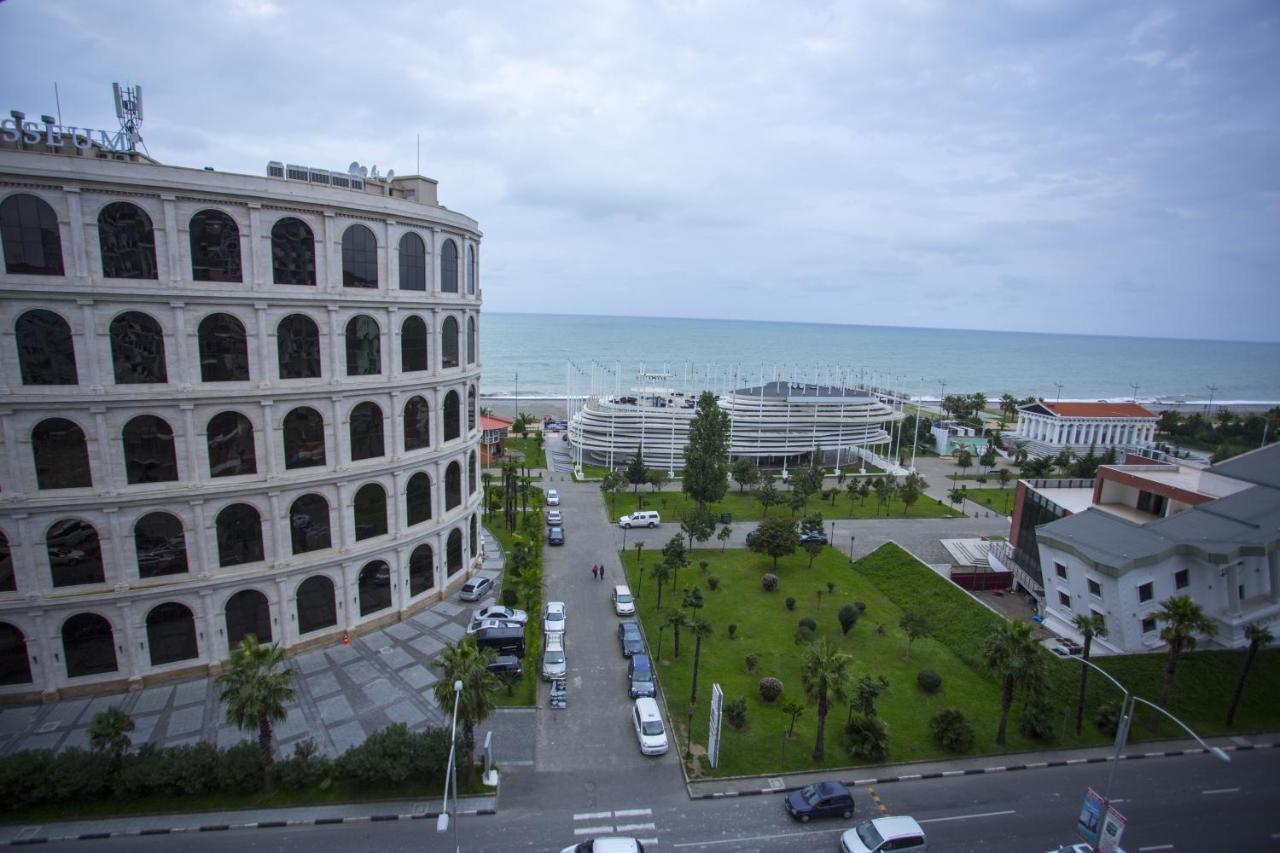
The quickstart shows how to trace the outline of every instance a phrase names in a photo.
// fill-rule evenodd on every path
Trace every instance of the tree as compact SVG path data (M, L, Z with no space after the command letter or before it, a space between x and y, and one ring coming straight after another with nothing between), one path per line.
M854 502L855 498L862 499L866 496L861 495L861 489L865 484L865 479L856 480L850 479L845 486L845 490L850 503L849 516L852 519L854 511Z
M1165 623L1159 634L1161 640L1169 645L1159 703L1162 708L1166 706L1179 658L1183 652L1193 650L1196 645L1196 633L1212 638L1216 633L1216 624L1205 615L1201 606L1188 596L1174 596L1163 602L1155 615L1156 621ZM1152 715L1152 725L1153 729L1157 719Z
M825 547L820 541L812 540L805 542L802 546L803 550L808 554L809 559L807 568L812 569L814 561L820 554ZM821 601L821 593L819 593L819 606Z
M926 616L919 611L909 610L902 615L898 626L907 634L908 644L906 659L909 663L912 644L917 640L927 636L932 632Z
M700 504L714 503L722 499L728 488L728 463L730 420L728 412L720 407L712 391L705 391L699 396L695 414L690 423L687 443L683 451L686 463L682 481L683 491Z
M979 459L979 464L989 472L996 466L997 460L997 453L994 441L989 443Z
M842 606L838 612L838 618L842 631L842 635L847 635L856 624L861 615L861 611L854 604L850 603Z
M681 514L681 530L688 539L688 549L692 549L694 540L701 542L707 541L715 530L715 517L711 510L702 504L693 504L686 507Z
M880 695L888 689L889 683L887 679L882 676L873 679L869 674L864 674L858 680L853 688L849 702L851 718L854 711L866 717L875 717L877 713L875 703Z
M841 744L852 758L874 763L883 762L889 755L888 729L885 723L876 716L863 716L856 719L850 718L841 733Z
M1065 474L1070 472L1072 462L1075 457L1074 451L1069 447L1063 447L1053 459L1053 466Z
M780 517L767 517L760 522L755 532L751 547L752 551L770 556L773 561L773 568L776 573L778 558L794 553L800 543L794 520Z
M1018 400L1008 393L1004 393L1000 398L999 407L1002 416L1001 421L1002 428L1010 420L1016 418L1018 410Z
M907 475L898 490L898 497L904 504L903 515L905 518L910 508L915 503L929 486L924 479L922 475L913 472Z
M695 653L692 670L692 682L690 704L696 703L697 697L697 688L700 660L701 643L703 639L712 636L713 631L711 623L694 615L687 623L686 630L695 640Z
M626 476L619 472L611 470L604 475L600 484L600 488L601 492L609 497L611 514L616 514L615 496L627 483Z
M1012 478L1011 474L1007 468L1002 468L997 473L997 478L1002 489L1006 488Z
M1226 718L1226 725L1231 726L1241 699L1247 675L1260 649L1273 642L1273 633L1266 627L1255 623L1245 626L1244 633L1249 642L1245 652L1243 664L1234 689Z
M454 645L445 647L435 664L442 674L432 687L433 695L438 706L447 714L452 712L455 698L454 684L461 680L462 690L458 697L457 719L463 730L461 759L458 764L467 779L473 776L475 761L475 728L486 720L495 707L493 696L501 682L486 668L496 655L492 649L479 649L471 636Z
M793 701L789 701L780 705L780 710L784 713L790 716L788 729L785 738L789 739L793 737L795 723L797 719L807 708L804 704Z
M541 596L542 578L540 571L530 568L518 573L513 573L506 581L515 591L520 601L526 610L531 611L536 610L538 601Z
M817 718L817 731L813 759L820 762L825 759L825 726L830 701L846 702L853 660L851 656L839 650L825 637L805 649L801 664L801 677L806 696L815 703Z
M106 753L111 756L111 763L115 772L119 772L125 755L132 745L129 733L135 730L135 723L131 716L119 707L113 705L93 715L88 731L91 748L96 752Z
M822 514L816 512L805 516L800 522L799 531L800 535L810 535L821 536L824 531L824 524Z
M762 505L763 513L767 518L770 507L779 503L783 499L776 487L774 475L769 472L762 472L760 480L760 488L755 491L755 498Z
M637 494L639 486L646 484L648 480L648 472L643 459L641 450L637 450L625 469L625 477L627 482L633 486L633 494Z
M877 499L877 504L881 507L886 507L894 491L895 487L893 483L893 478L889 476L876 477L873 486Z
M704 598L700 587L694 586L685 588L682 601L682 608L695 610L695 613L704 606Z
M859 483L858 488L858 493L860 505L865 505L865 501L870 494L873 488L871 482L864 476Z
M740 457L733 462L731 469L731 474L734 481L739 485L740 493L759 482L761 474L760 470L755 461L747 457Z
M690 624L688 618L681 610L674 610L666 615L665 624L673 629L674 635L673 658L679 658L680 633L680 629Z
M665 582L673 576L673 570L668 562L664 560L654 565L651 570L651 575L655 581L657 586L657 597L656 606L660 611L662 607L662 593Z
M245 732L257 730L263 770L263 790L269 794L273 792L273 724L284 722L287 717L286 704L296 697L291 683L295 671L282 667L285 652L279 644L261 645L254 634L248 634L233 650L226 670L216 678L221 690L220 699L226 706L226 720Z
M973 463L973 456L971 452L968 448L963 448L956 454L955 465L960 468L962 473L966 471L968 467L971 467Z
M1084 660L1081 664L1081 669L1077 702L1076 723L1076 735L1082 734L1087 680L1089 669L1087 662L1090 657L1092 642L1095 636L1105 637L1107 633L1104 616L1097 614L1088 615L1078 614L1073 618L1074 626L1082 633L1084 641L1081 655Z
M1001 682L1001 706L996 742L999 746L1005 746L1008 715L1018 689L1037 676L1043 665L1039 648L1034 639L1031 626L1023 622L1002 622L987 638L984 650L985 665Z
M684 545L683 535L677 534L662 547L663 562L671 568L673 589L677 584L679 569L689 565L689 557Z
M653 489L655 493L660 492L669 480L670 476L667 471L659 469L650 469L646 475L646 483Z
M804 509L808 501L808 494L803 491L792 489L788 494L786 501L788 507L793 517L798 512Z
M732 534L732 528L728 525L724 525L716 536L717 540L722 543L722 551L724 550Z

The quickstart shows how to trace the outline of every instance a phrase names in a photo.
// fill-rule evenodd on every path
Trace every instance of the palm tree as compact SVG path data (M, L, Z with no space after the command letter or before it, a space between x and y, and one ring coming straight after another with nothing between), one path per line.
M689 626L690 622L683 612L678 609L667 614L664 624L673 628L674 634L673 658L679 658L679 649L680 631L681 627Z
M295 699L295 689L291 686L294 670L282 667L284 652L280 644L260 645L255 634L247 634L238 646L233 648L227 670L217 677L217 683L222 689L220 699L227 705L226 720L244 731L257 730L263 768L263 790L268 794L273 793L273 724L285 722L287 715L286 703Z
M130 715L116 705L94 714L89 727L90 746L95 752L107 752L112 758L112 766L118 770L132 744L128 733L135 729L135 723Z
M1225 722L1228 726L1232 725L1237 708L1242 695L1246 677L1252 665L1259 650L1272 642L1274 638L1271 631L1266 627L1255 624L1245 626L1244 632L1249 644L1246 649L1243 665L1235 688Z
M1074 618L1074 626L1082 633L1084 641L1081 655L1085 662L1081 662L1081 670L1076 718L1076 732L1079 736L1082 732L1086 685L1089 668L1086 662L1090 659L1091 645L1095 636L1105 637L1107 633L1104 617L1100 614L1082 615L1077 614Z
M541 572L530 567L516 574L512 574L505 582L515 591L518 598L526 610L535 611L541 596L542 580Z
M806 696L817 705L817 732L813 757L816 762L824 760L825 723L831 701L842 703L847 701L853 663L853 658L833 645L826 637L811 645L805 651L801 666L802 682Z
M687 621L686 628L689 634L695 638L695 653L692 671L691 705L696 703L697 686L700 660L701 643L704 638L712 636L713 630L711 623L698 617L694 616Z
M479 649L470 636L456 644L445 648L435 663L442 675L432 688L435 700L445 714L451 713L455 700L454 683L462 681L462 689L458 701L458 720L462 727L462 759L459 763L465 778L470 778L474 769L475 727L484 721L494 709L493 695L502 683L486 667L496 654L490 649Z
M1042 666L1039 648L1035 642L1031 626L1023 622L1004 622L988 636L984 652L985 664L1001 681L1001 709L996 741L997 745L1005 745L1007 720L1017 687L1034 678Z
M1007 420L1016 417L1018 408L1018 401L1010 393L1006 393L1001 396L999 407L1002 414L1002 426Z
M1159 703L1162 708L1166 706L1180 655L1185 651L1194 650L1196 643L1196 633L1211 637L1216 634L1216 624L1203 613L1202 607L1188 596L1175 596L1161 603L1161 609L1154 615L1157 621L1167 623L1160 633L1160 639L1169 645ZM1157 718L1152 715L1152 728L1157 722Z
M670 564L664 560L651 567L650 572L651 576L655 581L657 585L657 598L656 607L660 610L662 606L662 593L665 582L673 577L674 573Z

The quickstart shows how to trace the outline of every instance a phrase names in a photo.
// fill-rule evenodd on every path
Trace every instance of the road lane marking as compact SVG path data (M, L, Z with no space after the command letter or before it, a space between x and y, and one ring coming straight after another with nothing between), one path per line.
M636 809L616 810L612 813L616 818L652 816L652 809L648 808Z
M1239 792L1242 789L1238 786L1229 788L1215 789L1202 790L1202 794L1208 795Z
M643 839L638 839L642 845L646 848L658 845L659 841L657 838L641 838Z
M917 823L923 824L928 823L941 822L999 816L1015 814L1016 810L1007 810L1003 811L954 816L926 819L918 819Z
M1141 853L1147 851L1153 851L1173 849L1174 845L1170 843L1168 844L1154 845L1139 847L1138 849Z
M624 824L616 826L616 832L620 833L633 832L644 830L656 830L656 825L650 821L650 823Z
M573 833L576 835L583 835L606 834L613 832L613 825L605 825L603 826L596 826L576 828Z
M867 785L866 789L874 803L877 807L883 816L888 816L889 812L876 792L873 786Z
M581 813L574 814L573 818L575 821L580 820L592 820L603 819L612 817L613 813L610 811L603 811L605 812Z
M740 844L745 842L776 839L799 836L815 836L846 831L847 826L835 829L827 830L817 830L805 832L794 832L769 835L752 836L706 841L675 843L672 847L696 847L729 844Z

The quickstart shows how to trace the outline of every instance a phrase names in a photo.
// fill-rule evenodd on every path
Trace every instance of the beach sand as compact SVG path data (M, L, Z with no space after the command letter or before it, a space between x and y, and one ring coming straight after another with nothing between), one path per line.
M560 399L522 396L519 400L519 411L533 416L537 418L550 417L557 420L567 420L566 400ZM516 400L509 397L494 398L481 395L480 406L491 410L496 416L510 419L516 417Z

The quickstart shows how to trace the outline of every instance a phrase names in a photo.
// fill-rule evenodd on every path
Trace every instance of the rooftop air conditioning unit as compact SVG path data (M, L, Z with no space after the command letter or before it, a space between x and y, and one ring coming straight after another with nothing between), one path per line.
M328 185L331 183L329 171L314 169L309 169L309 181L312 183Z
M286 166L286 177L291 180L308 181L308 170L304 167L291 164Z
M280 161L270 161L267 165L267 177L284 178L285 176L285 167Z

